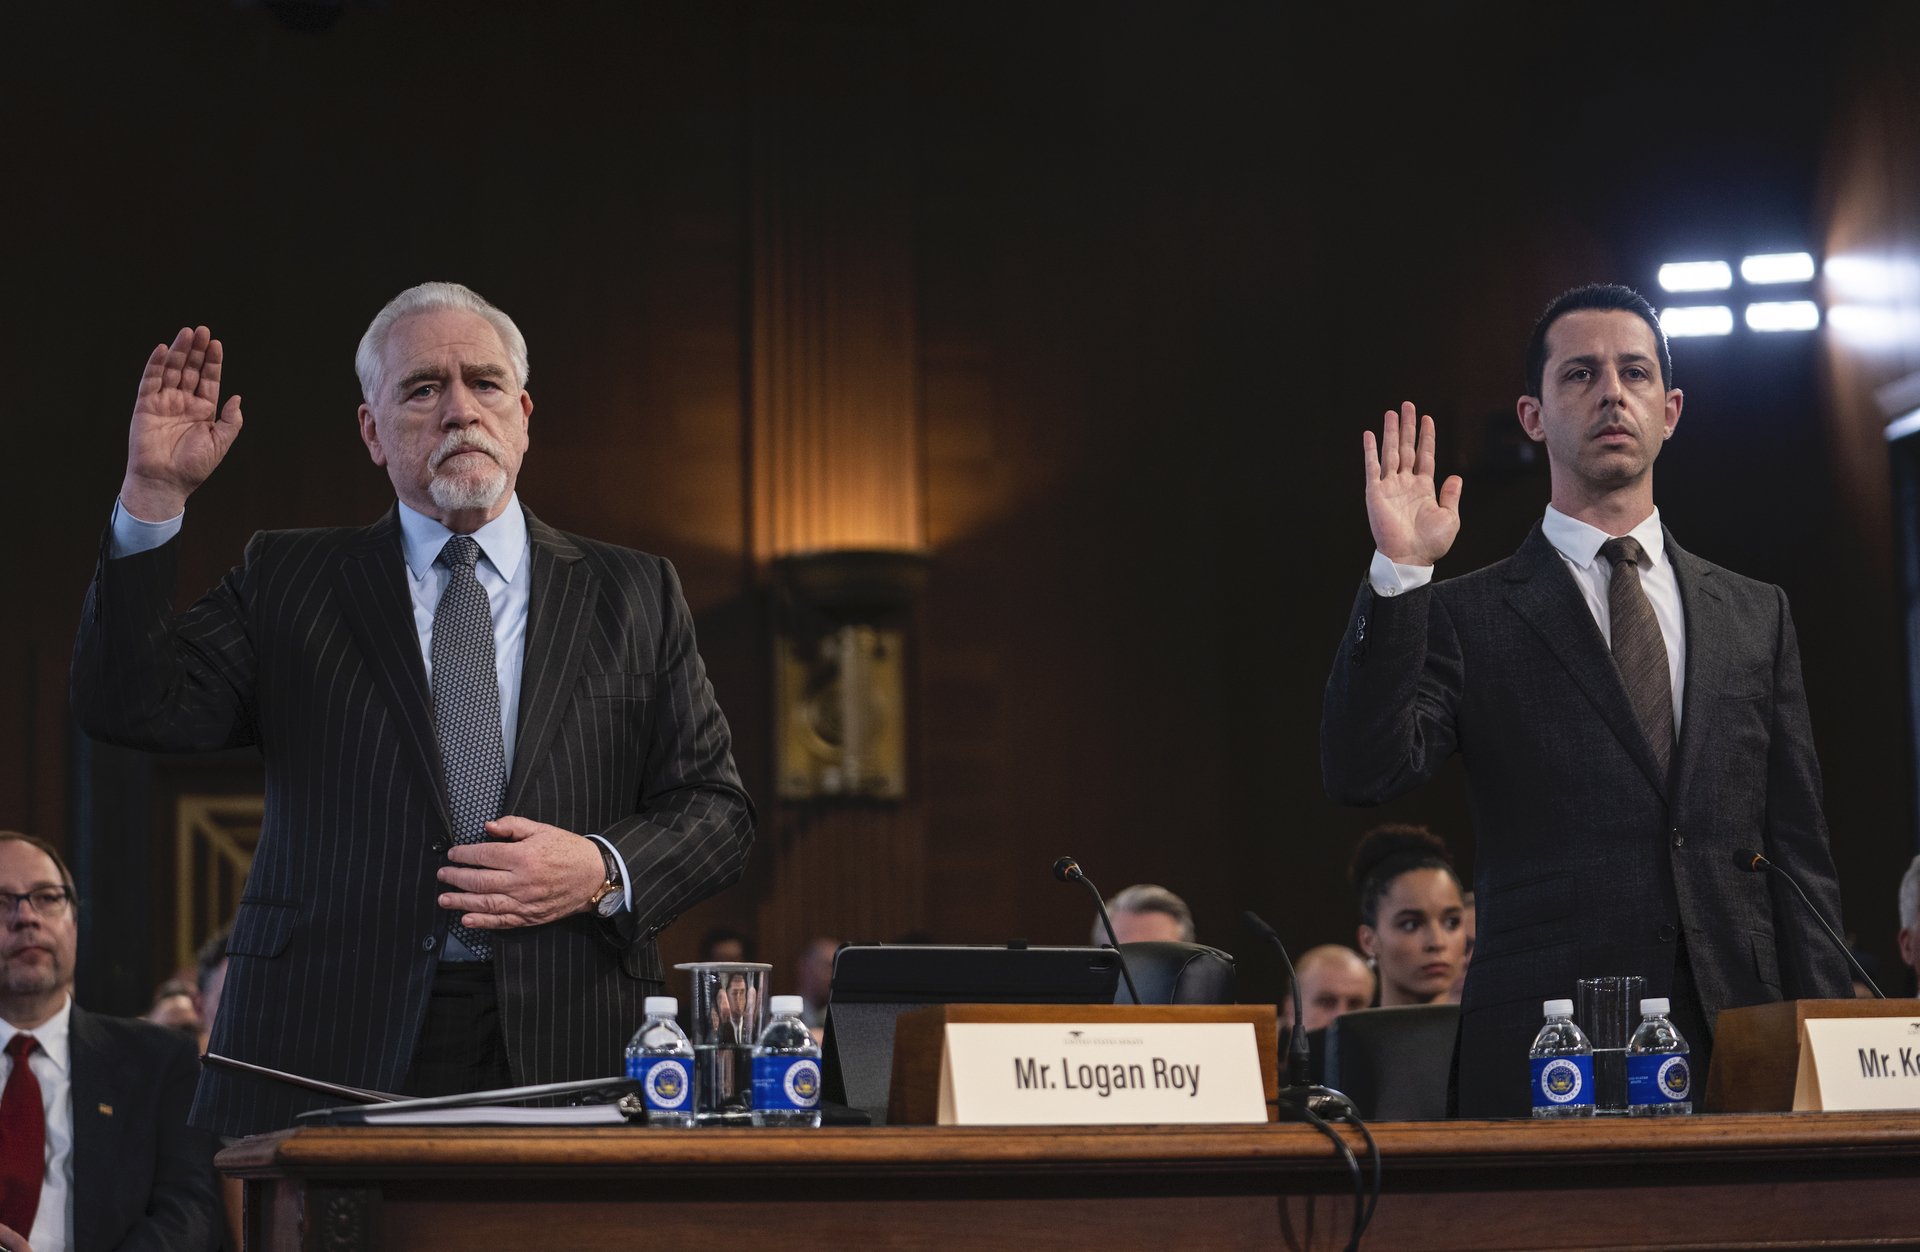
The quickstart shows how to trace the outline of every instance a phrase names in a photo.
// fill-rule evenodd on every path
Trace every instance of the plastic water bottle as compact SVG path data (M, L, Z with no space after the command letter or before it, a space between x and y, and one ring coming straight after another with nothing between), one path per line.
M649 1125L688 1126L695 1124L694 1095L694 1048L677 1020L677 999L669 996L651 996L644 999L645 1020L628 1045L626 1053L627 1075L638 1082Z
M1669 1020L1670 1006L1668 998L1651 998L1640 1001L1641 1021L1627 1047L1628 1096L1630 1115L1662 1115L1685 1114L1692 1112L1690 1046Z
M1544 1001L1545 1022L1530 1050L1532 1079L1532 1113L1535 1118L1589 1116L1595 1113L1595 1090L1592 1049L1588 1039L1572 1019L1573 1003L1568 998Z
M752 1051L752 1118L754 1126L815 1127L820 1126L821 1052L801 1018L804 1002L801 996L789 995L770 998L771 1018Z

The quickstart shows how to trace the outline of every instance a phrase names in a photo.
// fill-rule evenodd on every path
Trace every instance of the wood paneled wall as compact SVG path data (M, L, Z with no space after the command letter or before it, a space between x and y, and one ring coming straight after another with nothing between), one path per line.
M1318 691L1369 549L1357 482L1359 430L1409 396L1442 420L1443 459L1469 477L1458 570L1510 552L1547 497L1543 473L1512 455L1520 351L1535 310L1559 288L1602 276L1646 284L1662 250L1761 214L1810 230L1821 147L1832 127L1830 240L1916 159L1880 115L1849 123L1828 104L1864 53L1805 15L1659 11L1660 51L1624 59L1576 13L1411 9L1395 24L1267 6L749 4L589 6L550 14L515 5L346 4L329 30L293 30L275 7L111 1L17 13L14 86L41 120L15 137L8 270L12 421L0 506L13 611L0 617L0 822L60 835L71 825L64 672L76 609L122 464L126 402L147 347L187 319L221 333L249 424L229 463L193 502L183 543L183 595L217 579L255 528L369 520L390 496L353 434L352 344L381 301L426 277L464 280L511 311L530 338L536 411L522 495L549 522L664 553L678 563L761 820L762 844L743 885L692 912L664 937L676 961L719 921L763 931L765 954L785 964L805 936L1083 939L1091 912L1046 866L1072 851L1108 890L1156 879L1190 897L1204 937L1238 948L1237 911L1255 906L1301 946L1352 936L1345 851L1375 819L1428 819L1471 860L1471 823L1457 775L1378 813L1336 809L1317 783ZM1801 629L1851 921L1890 954L1881 869L1910 844L1902 782L1867 762L1905 758L1903 718L1851 658L1896 659L1884 533L1852 504L1875 473L1841 362L1817 391L1812 354L1752 366L1687 345L1688 423L1661 464L1663 511L1696 551L1789 588ZM768 554L841 541L926 544L933 569L912 629L915 789L904 806L799 810L770 796ZM1812 547L1779 516L1786 483L1805 513L1851 519ZM1907 197L1855 237L1910 236ZM1897 81L1891 50L1872 81Z

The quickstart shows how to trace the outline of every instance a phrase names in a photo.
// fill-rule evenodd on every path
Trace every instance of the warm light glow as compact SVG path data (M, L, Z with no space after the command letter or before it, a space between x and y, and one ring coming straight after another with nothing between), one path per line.
M1688 292L1729 289L1732 283L1732 269L1725 261L1699 261L1663 264L1658 271L1658 280L1661 287L1668 292Z
M1809 252L1753 255L1742 259L1740 269L1742 279L1751 284L1770 284L1803 282L1811 280L1815 273L1814 260Z
M1733 316L1731 308L1726 306L1684 306L1667 308L1660 313L1660 323L1669 337L1686 337L1724 335L1729 334L1733 327Z
M1748 327L1757 332L1804 331L1816 329L1820 322L1819 308L1811 301L1749 303L1745 311L1745 320Z

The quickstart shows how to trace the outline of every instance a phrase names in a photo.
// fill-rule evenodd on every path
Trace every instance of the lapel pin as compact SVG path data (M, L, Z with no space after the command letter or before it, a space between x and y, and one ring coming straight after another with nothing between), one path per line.
M98 1113L104 1116L113 1116L113 1109L112 1105L105 1103L101 1103L97 1105Z

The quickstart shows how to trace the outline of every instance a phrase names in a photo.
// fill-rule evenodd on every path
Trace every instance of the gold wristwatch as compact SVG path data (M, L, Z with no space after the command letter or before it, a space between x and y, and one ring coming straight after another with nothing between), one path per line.
M611 918L624 903L622 863L608 845L597 840L596 845L602 853L605 869L605 879L589 900L590 907L602 918Z

